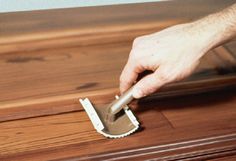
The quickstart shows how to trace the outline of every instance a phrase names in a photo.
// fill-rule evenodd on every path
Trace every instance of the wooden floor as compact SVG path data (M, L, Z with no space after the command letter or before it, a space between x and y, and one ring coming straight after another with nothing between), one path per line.
M141 127L139 131L128 137L120 139L107 139L96 132L78 100L85 97L90 98L95 105L101 106L112 101L118 92L119 76L128 56L134 37L141 35L151 33L172 25L189 21L219 10L235 2L234 0L223 1L219 0L187 0L177 0L177 1L97 7L92 7L69 9L0 14L0 149L0 160L40 160L143 160L152 158L158 160L234 160L236 152L236 56L236 42L232 42L211 51L203 57L198 68L192 76L180 82L169 84L158 92L131 105L131 107L141 123Z

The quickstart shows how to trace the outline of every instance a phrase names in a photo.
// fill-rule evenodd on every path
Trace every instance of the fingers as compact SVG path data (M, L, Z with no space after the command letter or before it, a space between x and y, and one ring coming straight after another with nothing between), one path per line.
M148 75L140 80L134 87L133 93L133 97L138 99L139 98L146 96L153 93L159 89L159 88L168 83L171 81L171 78L160 70L158 69L153 73Z
M159 64L157 60L153 61L153 59L151 56L147 57L145 56L151 53L147 50L143 50L139 49L141 50L132 50L130 54L133 54L129 57L128 61L123 70L120 77L120 90L121 94L123 93L131 87L136 81L140 73L145 72L143 71L148 70L155 71ZM141 55L146 55L144 56L139 56Z
M133 61L130 58L124 68L120 77L120 92L122 93L124 92L131 87L136 80L138 76L139 73L143 71L142 70L140 66Z
M128 61L123 70L120 77L120 92L123 93L131 87L135 82L137 78L140 73L146 70L150 70L154 71L158 65L158 60L153 58L155 54L154 54L156 50L150 50L152 49L149 45L153 46L151 42L148 40L151 40L146 38L150 36L143 37L145 36L137 38L136 38L133 43L133 47L130 53L130 55Z

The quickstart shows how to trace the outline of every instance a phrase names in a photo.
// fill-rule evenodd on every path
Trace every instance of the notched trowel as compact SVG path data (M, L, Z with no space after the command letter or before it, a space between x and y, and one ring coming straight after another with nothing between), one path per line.
M134 115L127 105L128 104L133 100L132 92L133 88L131 88L121 96L120 97L116 96L116 100L114 101L110 104L108 104L103 107L94 107L88 98L82 99L80 99L80 101L85 110L89 117L94 127L97 131L99 133L100 133L106 137L111 138L119 138L127 136L134 132L138 129L139 125L139 123Z

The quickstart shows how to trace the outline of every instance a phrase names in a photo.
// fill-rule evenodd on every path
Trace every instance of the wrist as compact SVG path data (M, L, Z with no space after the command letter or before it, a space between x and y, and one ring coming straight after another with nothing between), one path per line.
M203 56L206 53L212 49L216 47L222 43L223 39L221 33L222 35L221 27L218 26L215 19L215 15L210 15L206 17L190 23L188 28L189 34L193 40L194 46L200 51L199 54L200 54L199 57Z
M198 50L200 55L198 56L200 57L202 56L217 45L220 41L220 38L216 38L219 33L220 32L215 29L211 29L213 28L204 18L190 23L188 24L187 31L192 41L191 43L195 43L193 44L196 50L197 48Z

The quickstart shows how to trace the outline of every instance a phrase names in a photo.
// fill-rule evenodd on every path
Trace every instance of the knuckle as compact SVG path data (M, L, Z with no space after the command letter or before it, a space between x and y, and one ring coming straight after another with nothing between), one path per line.
M145 89L141 88L140 87L140 92L143 98L144 97L147 95L147 91Z
M132 61L135 56L136 58L136 53L134 49L132 49L129 55L128 61Z
M142 37L138 37L134 39L133 43L133 47L136 47L140 45L141 43L142 45L143 38Z
M161 82L166 83L170 82L172 79L169 75L161 73L157 75L157 79Z
M138 55L134 55L132 59L135 64L140 64L141 60L139 56Z
M131 65L138 64L141 62L141 58L140 60L141 54L138 52L133 50L132 53L131 55L130 53L129 60L129 61Z
M140 39L138 36L137 38L135 38L133 42L133 46L135 46L139 43Z
M121 76L120 79L120 83L123 84L130 84L130 83L129 79L125 78L127 77Z
M156 87L152 86L154 87L144 87L140 89L141 92L143 96L144 97L155 92L156 91Z
M120 83L122 83L126 82L126 80L122 74L119 79L120 81Z
M149 91L144 95L147 95L155 92L157 89L156 87L153 87L149 89Z

